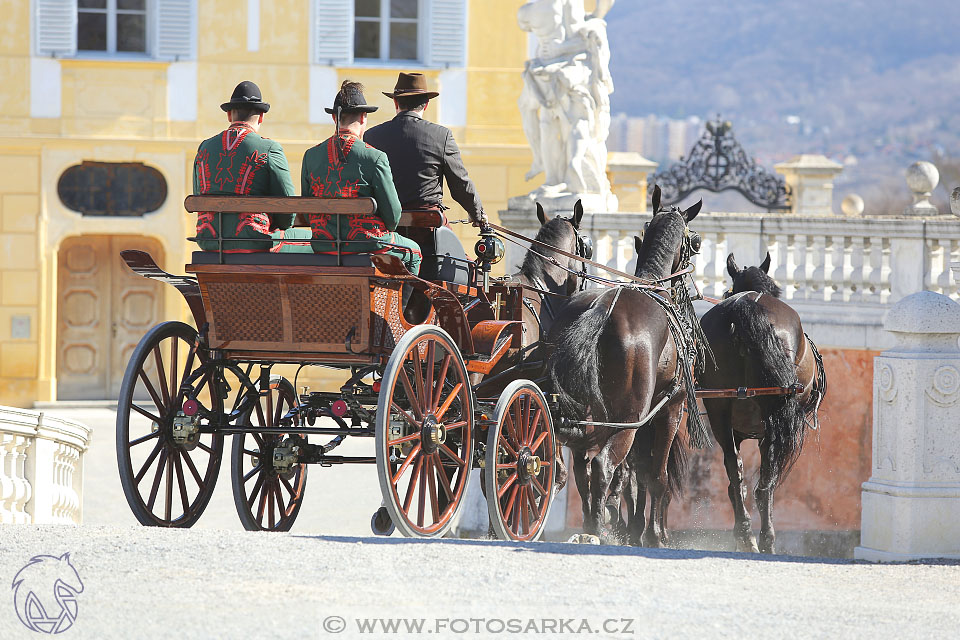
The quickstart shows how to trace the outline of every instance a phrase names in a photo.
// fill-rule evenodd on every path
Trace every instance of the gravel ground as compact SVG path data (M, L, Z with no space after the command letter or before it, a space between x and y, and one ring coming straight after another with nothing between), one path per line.
M498 631L513 619L535 637L574 637L585 620L593 637L828 637L832 638L957 637L960 626L960 564L881 565L713 552L640 549L552 543L512 544L484 541L450 540L428 541L203 530L163 530L135 527L3 526L0 530L0 580L8 582L32 555L69 553L85 588L78 598L78 621L61 638L237 638L416 637L426 633L435 637L514 637L521 634ZM422 633L361 633L357 620L401 617L426 620ZM19 624L9 598L0 609L0 637L37 637ZM542 633L544 623L558 625L567 620L566 633Z

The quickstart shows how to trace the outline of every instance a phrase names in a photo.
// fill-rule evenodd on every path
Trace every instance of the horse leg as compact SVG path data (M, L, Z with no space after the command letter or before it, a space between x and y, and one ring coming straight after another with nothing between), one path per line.
M623 523L623 519L621 513L623 492L628 474L626 461L615 470L609 495L606 500L605 508L604 521L609 524L614 533L620 537L622 533Z
M643 535L644 546L653 547L663 547L665 520L665 509L670 501L664 499L669 492L669 480L667 468L670 449L677 434L683 405L685 398L680 396L665 407L662 413L653 420L651 427L655 429L653 451L653 457L648 487L651 498L651 509L649 521Z
M739 450L740 440L734 435L730 421L730 409L729 404L722 413L710 414L715 437L723 452L725 470L729 479L728 494L735 517L734 534L738 551L758 552L757 544L752 532L750 515L745 506L746 490L743 481L743 465ZM713 415L718 415L718 420L713 422Z
M572 457L574 476L577 489L581 499L582 513L583 522L586 523L590 513L589 503L590 487L589 478L587 472L587 457L585 452L572 450Z
M585 514L584 525L584 532L589 535L594 535L600 537L602 543L612 543L611 536L604 533L603 528L604 517L606 513L606 507L608 491L613 481L617 466L612 459L611 452L609 446L604 446L598 454L590 462L589 516Z
M767 439L760 441L760 473L755 495L761 520L759 547L761 553L774 554L775 532L772 519L775 487L772 475L770 456L770 445Z

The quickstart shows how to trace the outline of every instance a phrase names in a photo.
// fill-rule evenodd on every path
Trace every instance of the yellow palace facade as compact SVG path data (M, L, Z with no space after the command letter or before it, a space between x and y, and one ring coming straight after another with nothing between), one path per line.
M180 274L194 246L184 238L193 235L195 220L182 209L183 198L190 193L193 156L199 141L222 130L227 120L219 107L240 80L254 80L271 106L261 133L282 143L297 186L303 151L330 135L333 125L325 111L343 78L363 81L368 101L382 107L372 118L373 125L393 116L393 105L379 91L392 89L399 70L421 71L441 93L426 115L452 129L489 215L506 208L507 198L529 190L523 177L530 160L516 105L528 40L515 21L522 0L0 0L0 217L0 404L27 407L38 401L115 399L128 358L140 337L158 321L189 318L179 293L131 274L118 258L122 248L147 249L166 270ZM447 197L451 220L466 214Z

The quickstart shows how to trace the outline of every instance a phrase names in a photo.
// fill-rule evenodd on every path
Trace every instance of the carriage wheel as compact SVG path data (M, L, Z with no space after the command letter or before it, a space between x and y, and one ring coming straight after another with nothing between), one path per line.
M405 536L440 537L450 529L460 511L473 457L473 398L465 365L456 345L445 331L433 325L419 325L405 333L389 359L382 378L376 418L376 452L378 473L385 506L394 524Z
M288 531L296 519L302 505L307 473L307 464L294 464L284 471L274 466L274 452L289 434L270 434L238 433L233 436L231 476L235 505L242 524L248 530ZM246 419L239 421L242 426L276 427L290 409L297 406L298 399L292 383L282 377L273 377L270 381L269 393L258 397ZM299 424L299 418L295 415L293 424Z
M553 484L556 462L556 445L551 415L542 392L535 383L527 380L517 380L508 385L501 395L496 407L495 415L496 425L490 428L487 439L484 480L491 526L499 538L507 540L528 541L536 540L542 534L554 497Z
M185 399L180 390L181 383L195 374L206 359L205 351L190 353L198 335L196 330L182 322L167 322L156 326L147 333L135 349L128 364L121 387L118 405L116 442L119 473L126 500L140 524L152 526L189 527L196 522L207 505L213 492L220 466L223 444L223 435L197 432L197 427L208 425L211 417L220 415L222 407L212 369L196 381L198 410L193 421L185 417L182 409Z

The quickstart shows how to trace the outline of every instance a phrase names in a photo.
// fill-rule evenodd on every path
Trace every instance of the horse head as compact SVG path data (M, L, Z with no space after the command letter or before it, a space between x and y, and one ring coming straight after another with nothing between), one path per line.
M782 292L780 287L776 283L768 274L771 262L771 257L768 251L765 258L759 266L749 266L741 269L737 264L733 253L730 253L727 259L727 270L733 281L733 285L724 297L747 291L755 291L779 298Z
M692 256L699 252L701 244L700 236L689 228L689 224L699 213L702 207L702 200L683 210L677 207L666 209L661 207L661 191L659 186L655 186L652 198L653 208L653 219L645 224L641 235L634 238L637 252L636 276L649 279L660 280L689 266Z
M578 273L584 269L582 262L549 250L536 247L525 256L521 272L534 283L538 281L550 291L566 295L574 294L578 285ZM541 205L537 202L537 216L541 226L535 238L538 241L564 251L586 259L591 259L593 254L593 246L591 238L579 230L584 213L582 204L578 199L572 217L556 216L548 219ZM549 260L553 258L560 266Z

